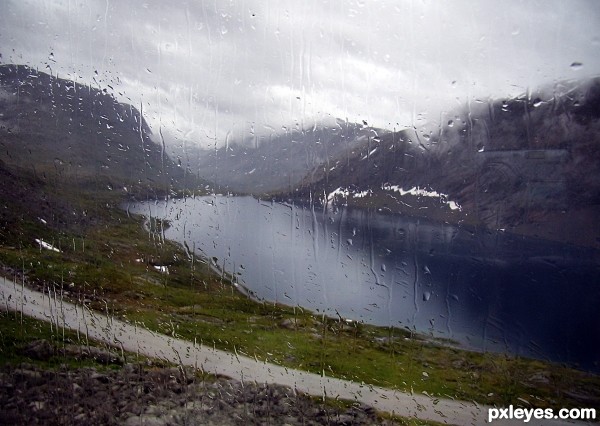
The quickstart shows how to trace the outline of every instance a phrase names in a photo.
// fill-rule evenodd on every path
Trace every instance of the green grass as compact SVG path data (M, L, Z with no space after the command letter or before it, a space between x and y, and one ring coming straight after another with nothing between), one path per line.
M60 288L67 298L77 302L85 299L92 308L141 324L149 329L286 366L375 385L428 394L434 397L447 397L503 406L521 403L519 399L527 400L535 407L555 407L600 406L600 377L555 364L498 354L469 352L448 347L402 329L391 329L355 323L349 324L320 316L300 308L253 301L234 289L227 276L217 276L203 260L188 255L181 246L163 239L157 224L146 231L141 217L130 217L117 206L123 198L110 192L88 197L66 192L66 196L95 219L82 230L45 230L44 239L59 249L60 253L40 249L29 234L17 244L0 246L0 262L24 272L32 283ZM170 271L168 275L155 270L154 265L166 265ZM589 395L593 398L584 404L575 394ZM40 232L37 226L29 232Z
M51 323L37 320L15 313L0 312L0 365L19 365L23 363L36 365L41 368L52 369L65 366L72 368L92 367L100 369L119 368L117 364L101 364L90 358L76 358L72 356L61 355L58 351L66 345L71 344L83 346L93 346L106 348L106 346L96 342L89 341L85 337L66 329L58 328ZM28 356L25 350L27 345L39 340L45 340L58 352L54 355L42 360Z
M92 359L79 359L66 355L56 355L44 360L35 359L26 355L24 349L28 344L40 340L47 340L56 350L67 344L88 345L103 347L101 343L87 340L74 332L53 327L50 323L26 317L16 313L0 312L0 366L11 365L15 367L26 365L48 370L65 369L72 370L91 367L100 371L111 369L120 369L119 365L112 364L108 365L98 363ZM396 416L383 413L377 413L377 418L390 421L395 424L415 426L419 425L430 426L440 425L440 423ZM330 398L324 398L310 397L315 404L323 404L327 407L342 411L355 405L357 402ZM129 361L134 360L142 366L152 364L153 368L170 365L161 360L149 360L136 354L123 353ZM214 381L215 377L199 371L196 376L204 381Z

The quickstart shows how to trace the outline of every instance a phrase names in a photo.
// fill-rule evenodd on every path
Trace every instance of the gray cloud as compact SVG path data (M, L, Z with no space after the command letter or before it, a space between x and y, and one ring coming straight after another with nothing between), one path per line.
M291 0L273 2L253 0L223 2L183 1L118 2L111 0L86 1L70 0L47 2L15 0L0 3L0 46L3 62L24 63L95 85L111 85L119 99L142 106L154 130L160 126L167 135L204 144L223 143L226 133L268 132L298 123L311 126L315 119L334 117L363 120L380 127L402 127L437 119L440 113L472 99L519 94L528 88L558 80L600 74L600 4L593 1L482 1L431 2ZM574 61L585 64L576 71L569 67Z

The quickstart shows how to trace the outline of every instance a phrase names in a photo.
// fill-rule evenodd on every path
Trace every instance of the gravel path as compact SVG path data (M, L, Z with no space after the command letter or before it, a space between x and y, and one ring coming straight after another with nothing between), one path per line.
M4 278L0 278L0 305L3 309L21 312L25 315L52 322L58 326L78 331L89 337L132 352L201 370L207 373L229 377L243 383L256 384L274 384L286 386L311 395L357 401L381 411L405 417L412 417L459 425L480 425L486 423L488 408L474 403L428 397L424 395L410 394L287 368L263 362L241 355L227 352L149 331L143 328L91 311L87 308L62 301L59 295L39 293ZM531 420L528 425L544 424L548 425L573 424L546 420L542 423ZM499 421L493 424L523 424L522 421Z

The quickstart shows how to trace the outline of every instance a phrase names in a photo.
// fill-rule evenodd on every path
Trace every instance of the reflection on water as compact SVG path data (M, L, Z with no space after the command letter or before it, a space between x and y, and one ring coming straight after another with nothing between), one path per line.
M454 339L471 348L502 351L577 364L598 371L600 319L600 267L593 259L599 254L591 250L490 231L474 232L425 220L344 208L328 211L261 201L248 197L217 197L142 203L129 206L129 212L168 219L172 226L165 231L165 237L185 243L208 257L217 257L219 266L239 277L239 281L261 299L305 307L325 314L381 325L392 325Z

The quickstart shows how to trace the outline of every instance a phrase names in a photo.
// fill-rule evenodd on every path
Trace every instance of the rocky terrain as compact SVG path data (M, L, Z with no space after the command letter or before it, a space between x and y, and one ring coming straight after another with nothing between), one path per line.
M447 113L446 119L436 128L412 128L371 138L347 158L318 168L286 197L294 199L345 204L419 216L455 223L467 221L494 230L499 229L600 248L598 217L600 202L600 177L597 166L600 159L600 77L582 81L563 81L511 99L481 100ZM439 196L405 196L413 187ZM446 207L448 199L460 206L460 215ZM582 234L576 227L591 231Z
M33 359L43 361L58 355L67 358L92 358L106 366L75 368L63 364L57 369L45 369L30 363L3 366L0 370L0 424L23 425L140 425L325 425L392 424L377 417L373 409L365 406L328 405L283 386L243 383L223 377L205 376L191 369L152 365L148 363L124 363L122 358L103 349L69 346L58 351L45 340L37 340L22 349L24 353Z

